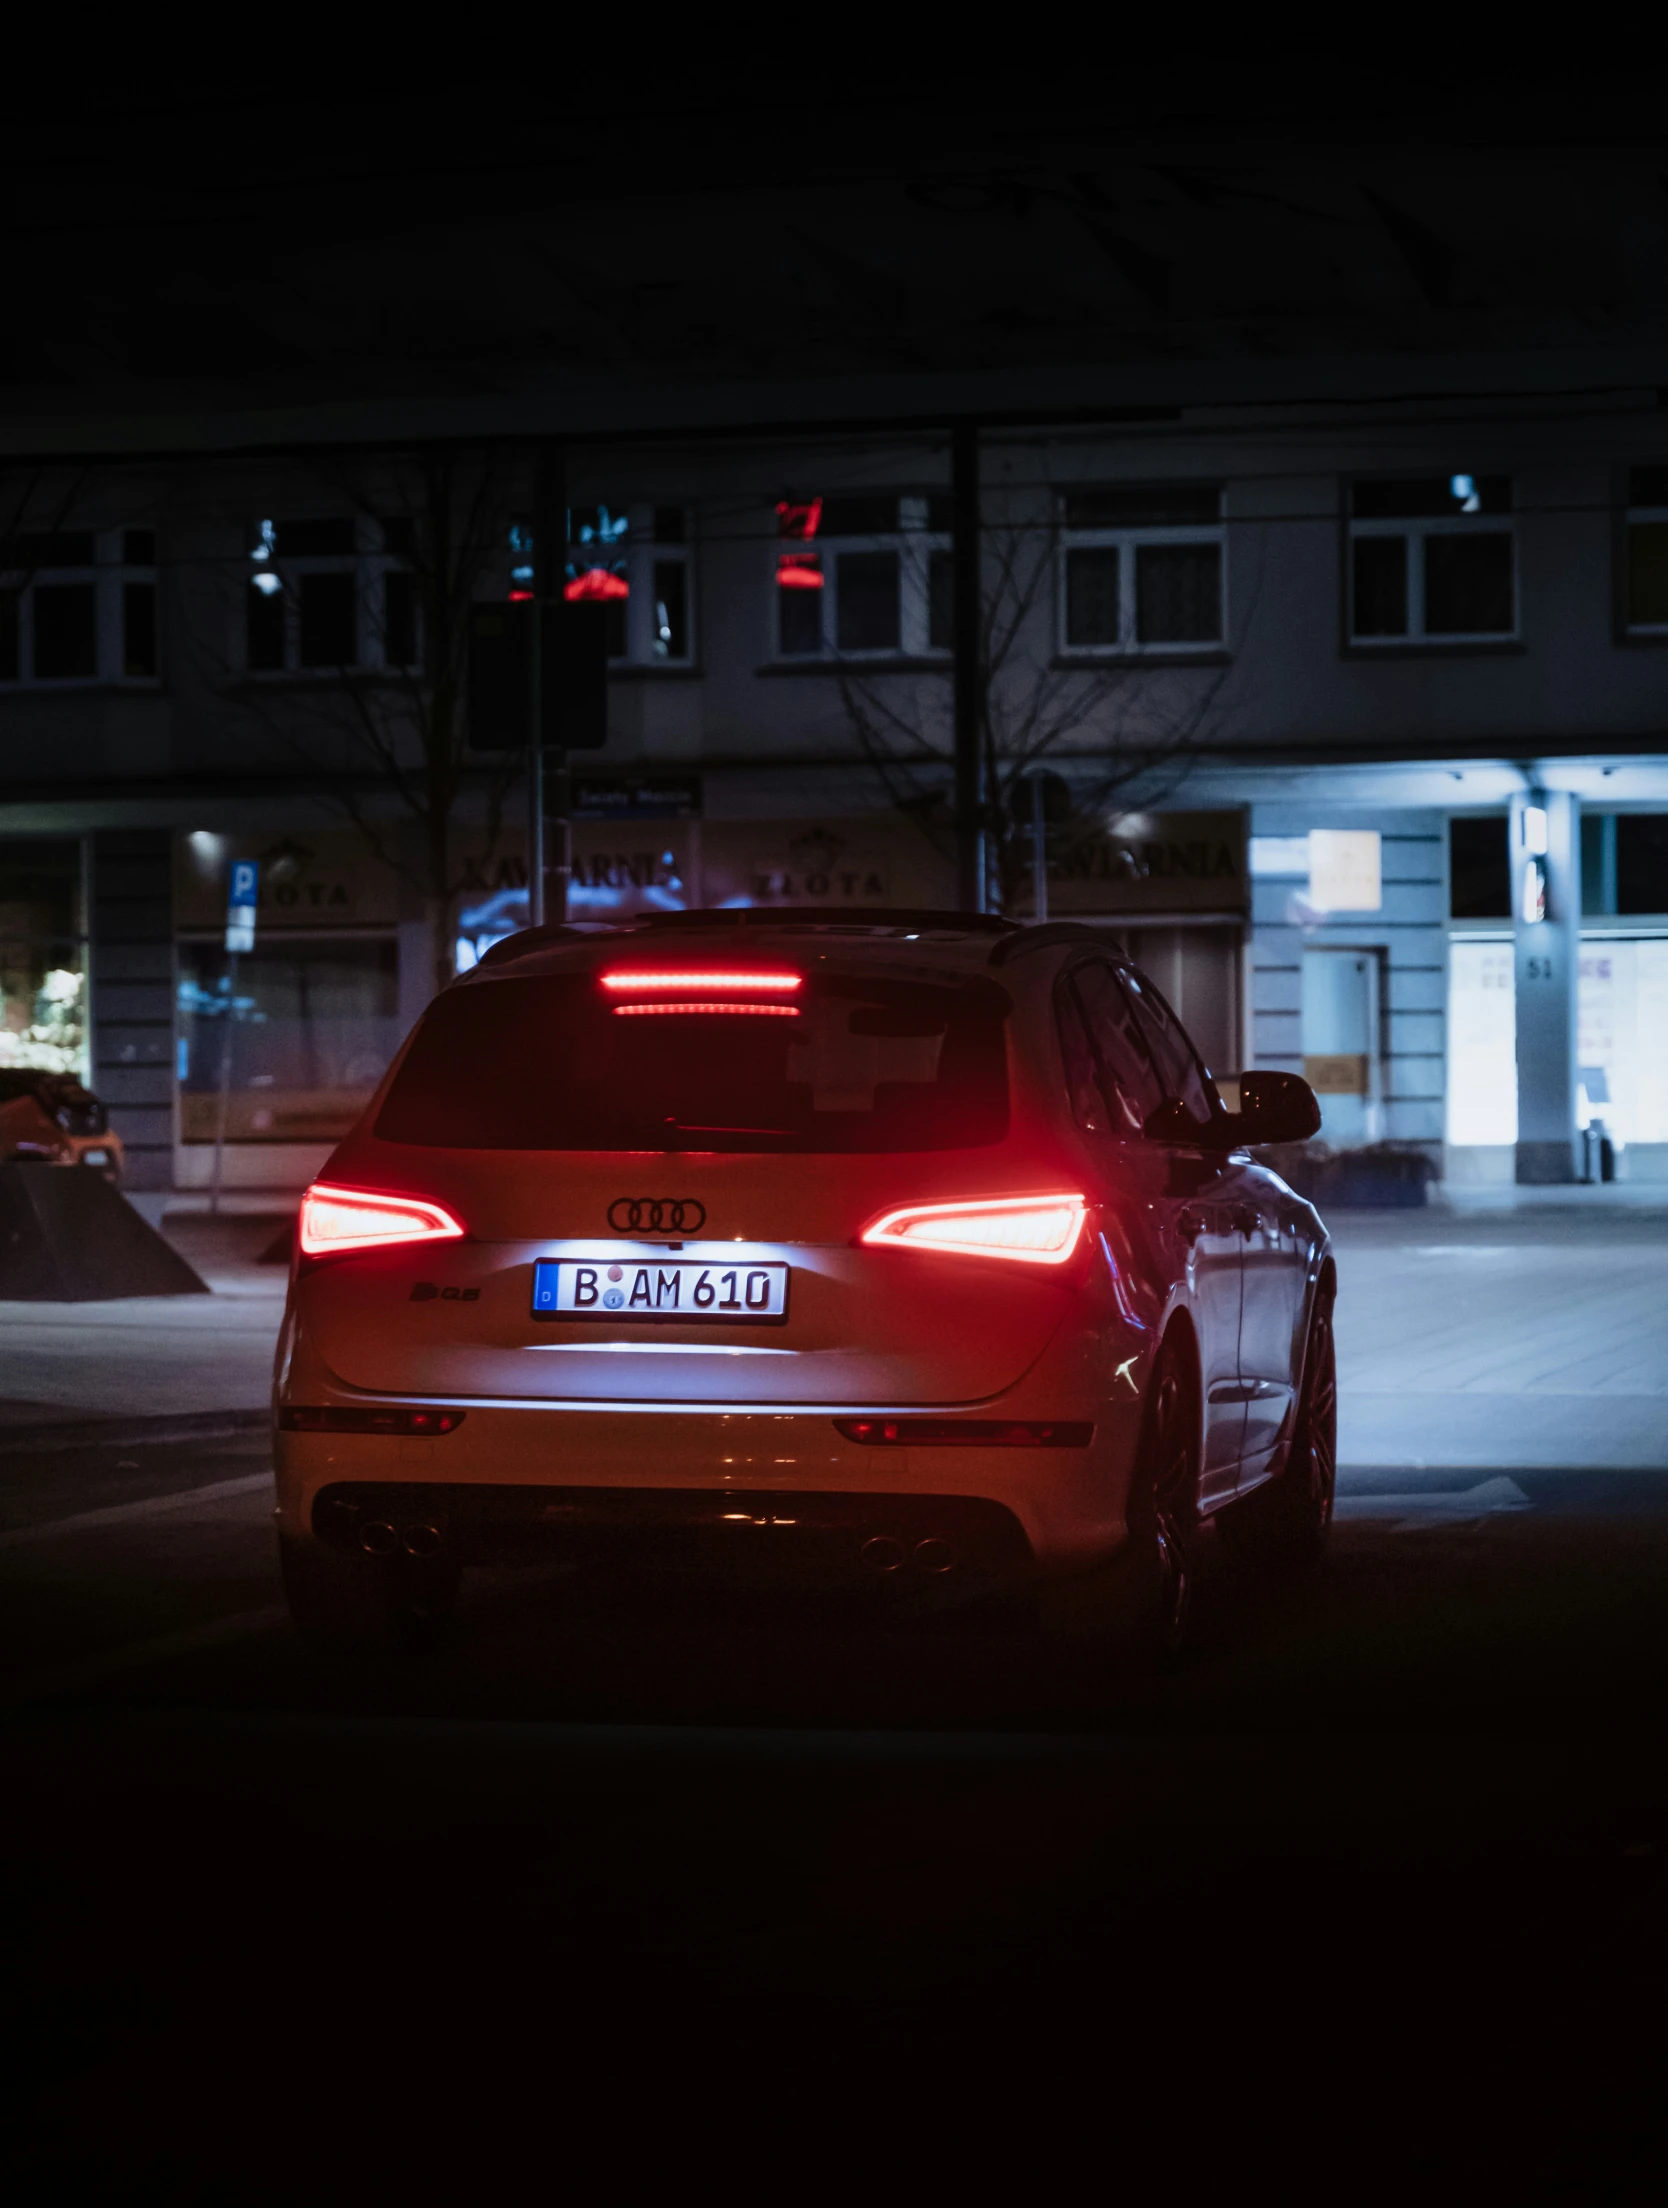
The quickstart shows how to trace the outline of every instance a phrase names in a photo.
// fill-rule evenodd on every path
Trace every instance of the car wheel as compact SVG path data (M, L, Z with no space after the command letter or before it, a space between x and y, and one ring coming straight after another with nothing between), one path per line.
M1193 1620L1199 1460L1199 1438L1191 1362L1175 1335L1163 1349L1150 1389L1145 1433L1130 1505L1131 1559L1136 1575L1137 1623L1151 1646L1162 1654L1176 1654L1186 1641Z
M1196 1371L1186 1337L1173 1333L1163 1348L1150 1383L1128 1507L1129 1541L1109 1568L1086 1579L1067 1580L1048 1590L1047 1613L1058 1637L1086 1652L1163 1658L1176 1656L1188 1642L1194 1615L1200 1450Z
M1337 1392L1332 1297L1324 1292L1316 1297L1305 1352L1302 1386L1285 1463L1272 1481L1223 1514L1222 1529L1232 1548L1261 1562L1300 1572L1317 1566L1324 1554L1333 1519L1336 1480Z
M307 1637L340 1653L410 1653L433 1645L442 1637L456 1600L461 1574L453 1558L367 1558L338 1553L314 1541L280 1537L280 1564L287 1602L294 1622Z

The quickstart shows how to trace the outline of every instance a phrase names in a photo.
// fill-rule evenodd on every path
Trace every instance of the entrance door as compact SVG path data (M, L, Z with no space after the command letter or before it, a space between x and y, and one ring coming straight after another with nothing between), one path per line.
M1379 1139L1381 1112L1379 1037L1379 955L1375 950L1306 947L1303 952L1301 1010L1304 1075L1321 1101L1323 1139L1336 1146L1353 1146Z

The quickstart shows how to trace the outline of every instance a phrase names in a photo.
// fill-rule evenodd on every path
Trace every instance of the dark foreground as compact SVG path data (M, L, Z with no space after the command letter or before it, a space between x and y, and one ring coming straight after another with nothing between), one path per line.
M343 1675L301 1650L274 1608L258 1435L135 1435L34 1456L14 1442L6 1480L3 1880L9 2020L2 2155L14 2199L302 2201L442 2190L490 2201L523 2193L501 2166L533 2150L539 2193L678 2187L821 2191L848 2158L863 2190L944 2183L1018 2143L1030 2189L1186 2198L1206 2167L1236 2188L1611 2201L1661 2197L1668 1943L1668 1475L1516 1474L1517 1505L1483 1474L1361 1476L1328 1573L1307 1597L1260 1600L1218 1573L1197 1654L1170 1674L1118 1678L1059 1654L1012 1613L908 1621L570 1587L553 1573L470 1587L454 1646L408 1666Z

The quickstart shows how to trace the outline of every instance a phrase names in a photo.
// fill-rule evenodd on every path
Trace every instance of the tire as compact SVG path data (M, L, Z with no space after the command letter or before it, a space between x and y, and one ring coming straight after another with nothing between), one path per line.
M1272 1481L1223 1514L1221 1526L1229 1547L1249 1561L1297 1576L1315 1570L1324 1556L1333 1519L1335 1497L1337 1395L1332 1293L1317 1293L1305 1348L1302 1380L1292 1437L1283 1465Z
M1189 1337L1173 1331L1162 1348L1149 1385L1127 1511L1129 1540L1109 1566L1048 1584L1041 1591L1043 1620L1052 1637L1076 1657L1141 1662L1174 1658L1185 1648L1193 1624L1200 1451L1197 1372Z
M1128 1507L1130 1542L1124 1563L1126 1628L1141 1647L1158 1656L1178 1655L1189 1638L1194 1618L1200 1453L1196 1369L1187 1336L1172 1331L1162 1348L1149 1388L1141 1441Z
M461 1574L451 1558L363 1558L331 1550L314 1541L280 1537L280 1568L291 1617L306 1638L339 1654L392 1654L416 1652L434 1645L442 1637L455 1603Z

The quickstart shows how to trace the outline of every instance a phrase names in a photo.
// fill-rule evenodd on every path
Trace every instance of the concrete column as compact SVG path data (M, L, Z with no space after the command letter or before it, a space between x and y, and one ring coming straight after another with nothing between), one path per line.
M96 831L90 839L90 972L92 1086L109 1107L111 1127L124 1143L126 1188L137 1191L167 1190L173 1186L175 1099L175 972L172 891L172 833L166 829L114 830Z
M1576 1117L1577 1051L1577 999L1581 907L1579 806L1570 794L1533 791L1512 798L1508 829L1514 915L1516 1056L1518 1101L1517 1181L1521 1184L1569 1183L1580 1178Z

